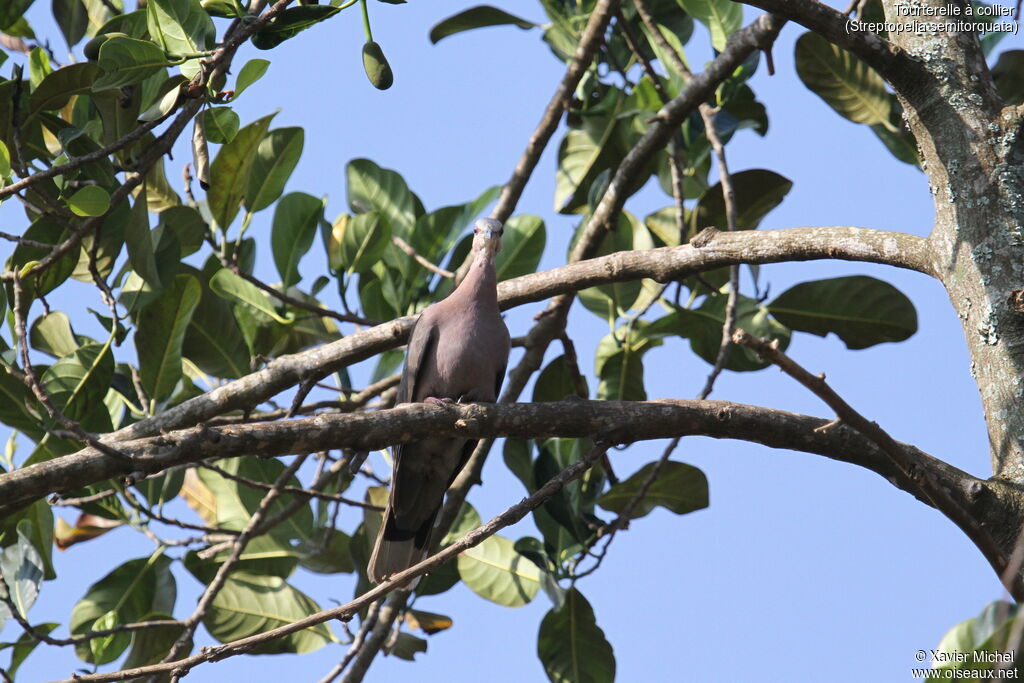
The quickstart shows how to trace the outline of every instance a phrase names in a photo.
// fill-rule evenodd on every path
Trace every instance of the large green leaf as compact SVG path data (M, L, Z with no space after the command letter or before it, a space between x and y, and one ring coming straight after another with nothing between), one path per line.
M313 25L330 17L339 12L340 8L335 6L311 4L289 8L280 13L277 17L252 37L252 44L260 50L269 50Z
M23 281L29 299L37 295L45 295L65 281L74 271L77 265L78 255L74 250L69 250L46 270ZM44 215L34 221L23 235L25 240L51 245L58 245L70 236L58 222L52 218ZM40 261L48 255L51 250L23 244L19 244L15 249L9 261L9 269L20 269L35 261Z
M575 379L564 354L553 359L539 374L535 383L532 398L533 402L560 401L569 396L577 396L579 391ZM584 399L588 394L586 378L581 376L585 392ZM506 445L512 441L507 440Z
M627 281L583 289L578 294L581 303L590 311L607 320L612 321L633 307L637 302L643 288L642 281ZM627 211L621 211L615 229L604 234L594 255L603 256L623 251L652 249L654 245L653 240L646 226Z
M61 358L43 373L41 382L57 409L73 420L81 421L86 429L94 431L110 431L109 415L103 406L102 400L110 386L114 369L114 361L110 347L91 342L79 347Z
M986 606L978 616L961 622L948 631L934 650L931 658L933 671L927 681L960 680L990 680L982 672L995 673L1005 669L1008 678L1019 678L1021 674L1021 661L1018 654L1021 646L1020 625L1018 621L1022 618L1018 606L1001 601L994 601ZM1013 662L1007 667L1007 654Z
M244 201L248 210L254 212L264 209L280 197L284 187L301 155L304 143L304 130L298 127L287 127L270 131L259 144L245 191Z
M402 177L396 171L381 168L368 159L355 159L349 162L346 169L349 207L355 213L362 213L376 210L387 219L392 232L408 242L416 220L415 204L413 195Z
M680 309L653 324L660 330L672 328L678 335L690 338L692 350L705 361L712 364L716 361L721 343L727 296L723 293L707 297L699 308L692 310ZM767 308L759 304L756 300L740 295L737 302L736 327L744 329L755 336L778 341L782 350L787 349L791 336L790 330L771 317ZM763 360L751 349L732 345L729 350L724 367L733 371L754 371L767 367L769 363Z
M443 20L432 28L429 35L431 42L435 44L444 38L457 33L484 27L504 25L513 25L525 30L539 26L538 25L494 7L485 5L480 5L465 10Z
M914 305L903 293L888 283L868 276L849 276L801 283L787 290L768 305L768 309L777 320L792 329L824 336L833 331L851 349L862 349L879 343L902 341L917 332L917 317Z
M94 185L87 185L74 192L67 200L68 206L75 215L86 217L102 216L110 207L110 195L104 188Z
M256 153L266 133L274 113L255 121L242 128L231 141L220 149L210 168L210 187L206 195L210 212L217 225L222 231L226 231L238 213L239 205L245 196Z
M537 566L515 551L512 540L496 535L488 538L480 544L464 551L458 557L457 565L460 577L467 586L483 598L508 607L516 607L528 604L540 589L540 571Z
M168 58L160 47L149 41L120 36L115 36L105 41L100 48L98 63L103 72L93 84L93 89L97 91L119 88L139 83L160 72L168 65Z
M158 290L162 287L156 260L155 246L150 228L146 189L145 185L132 206L130 217L125 224L125 242L131 267L152 289Z
M5 29L9 30L12 26L25 12L32 4L34 0L6 0L0 7L0 29Z
M272 250L276 267L282 279L282 287L286 289L299 282L301 278L298 269L298 264L303 255L309 250L319 225L323 219L325 201L301 192L294 192L280 199L275 209L271 239Z
M550 680L554 683L612 683L615 678L616 665L613 651L602 630L597 624L592 607L578 589L572 588L566 592L562 606L549 611L542 620L538 637L538 656Z
M390 224L376 210L351 216L343 213L333 225L332 250L330 254L331 265L333 269L345 272L350 275L354 273L367 273L379 261L391 241Z
M46 76L36 89L32 92L30 99L30 110L26 118L30 119L41 111L60 109L67 105L71 98L76 95L89 92L99 72L99 68L96 64L89 62L72 64L57 70Z
M299 561L297 554L290 546L268 535L262 535L250 540L240 556L232 571L249 572L255 574L274 576L284 579L292 575ZM185 567L200 581L207 585L213 580L221 564L232 554L230 548L217 553L214 557L202 560L194 550L187 553L184 559Z
M1024 50L1008 50L1001 53L997 62L992 68L992 78L999 93L1007 104L1018 105L1024 103Z
M519 215L511 218L505 223L502 239L502 245L495 262L498 281L514 278L535 272L544 250L546 238L544 221L540 217L532 215Z
M797 73L805 85L822 99L839 114L851 121L870 125L877 124L887 125L891 108L891 95L886 91L884 81L878 73L851 53L834 45L816 33L807 32L797 40L795 56Z
M223 588L217 595L203 621L210 634L220 642L228 642L267 631L299 620L320 610L319 606L310 598L277 576L267 576L235 571L229 576ZM303 654L317 650L332 640L328 626L321 624L268 642L250 651L257 654L296 653Z
M73 635L138 621L151 613L172 614L176 598L176 582L170 570L171 559L161 554L150 557L131 560L119 566L90 587L83 598L73 607L70 620L70 630ZM76 646L76 653L80 659L93 664L104 664L112 661L128 648L134 636L126 631L103 638L97 638Z
M209 142L217 144L225 144L231 141L237 133L240 127L240 120L238 114L229 107L223 106L219 107L212 107L202 112L203 120L203 128Z
M126 669L150 665L158 663L167 655L182 632L184 627L180 624L153 628L149 628L138 631L133 636L130 650L122 665ZM168 621L173 620L173 616L169 614L154 613L143 616L142 621ZM165 674L156 678L155 683L163 683L171 678ZM191 645L181 654L188 654L191 649Z
M57 578L52 562L54 517L50 506L46 500L37 500L36 502L16 512L7 515L0 523L0 547L6 547L19 540L18 525L25 520L27 526L23 527L27 532L34 547L39 554L43 564L45 579L50 580ZM0 377L7 374L0 372ZM0 381L0 389L2 389L2 381Z
M215 39L215 28L212 20L200 5L199 0L151 0L146 4L148 29L150 37L169 54L176 55L193 54L211 48Z
M792 181L773 171L762 169L750 169L733 174L732 179L736 211L736 226L738 230L756 229L764 217L782 202L793 186ZM689 217L694 234L707 227L715 227L723 231L728 230L725 208L721 183L717 183L706 191Z
M657 506L662 506L677 514L684 514L708 507L708 484L706 476L698 467L668 460L662 468L657 478L647 491L645 497L638 502L630 515L630 519L635 519L645 516ZM637 495L657 463L647 464L627 479L615 485L596 501L604 509L614 513L621 514L632 499Z
M210 289L219 296L227 300L236 302L269 321L275 321L282 324L289 324L291 320L280 315L277 311L269 296L255 285L232 272L230 269L222 268L210 280Z
M602 338L598 345L595 355L595 373L600 379L597 391L597 398L601 400L646 400L642 358L647 351L662 343L659 337L646 334L645 329L648 324L643 321L636 321L631 329L626 325Z
M201 296L201 289L195 277L180 273L159 297L140 312L135 340L138 353L142 386L151 400L162 401L170 396L182 375L181 350L186 330Z
M58 24L69 48L78 43L85 35L89 21L88 13L83 0L53 0L52 7L54 17Z
M0 557L0 570L7 585L9 598L21 616L27 618L28 612L38 596L44 573L42 558L31 542L31 523L27 520L22 520L17 527L17 542L5 548ZM0 629L7 619L11 618L10 610L6 604L0 603Z
M32 324L29 333L29 339L32 347L57 358L73 353L80 346L71 327L70 319L64 312L54 311L37 318Z
M742 4L729 0L678 0L680 6L690 15L708 27L711 34L712 44L716 51L724 50L727 39L734 32L739 29L742 23Z

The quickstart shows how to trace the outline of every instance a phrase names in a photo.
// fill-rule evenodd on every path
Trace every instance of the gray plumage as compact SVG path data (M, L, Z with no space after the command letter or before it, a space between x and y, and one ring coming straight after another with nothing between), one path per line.
M494 259L500 247L502 223L493 219L479 219L474 226L473 263L464 280L448 297L424 310L411 333L396 402L493 402L497 399L504 376L510 348L509 333L498 308ZM394 447L391 492L368 568L369 579L378 583L424 559L430 548L433 525L447 490L476 445L476 440L430 437Z

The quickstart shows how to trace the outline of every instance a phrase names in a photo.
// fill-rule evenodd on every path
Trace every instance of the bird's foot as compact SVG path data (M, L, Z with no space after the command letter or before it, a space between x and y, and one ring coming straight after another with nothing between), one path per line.
M455 403L454 399L447 397L426 397L423 402L425 403L439 405L450 405Z

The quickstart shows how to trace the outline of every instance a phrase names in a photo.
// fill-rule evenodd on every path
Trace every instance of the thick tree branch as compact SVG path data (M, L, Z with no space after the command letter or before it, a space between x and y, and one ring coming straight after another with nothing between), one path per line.
M699 249L690 245L636 252L622 252L499 283L499 300L503 310L596 285L646 278L672 282L702 271L741 263L758 264L825 259L838 259L886 264L932 274L931 256L927 240L908 234L852 227L809 227L772 231L742 231L719 235ZM115 442L195 425L231 411L249 409L282 391L309 378L319 378L404 343L416 318L411 315L354 334L321 347L276 359L264 368L109 435L104 440Z
M644 402L595 401L437 406L426 404L406 404L390 410L342 415L326 415L280 422L193 428L118 444L123 452L132 456L137 470L156 471L213 457L274 456L315 452L330 448L377 449L430 436L478 439L500 437L526 438L587 437L618 443L692 435L745 440L769 446L814 453L871 469L909 491L917 488L902 481L902 473L872 441L844 427L815 432L829 420L725 401L664 400ZM123 463L89 448L64 457L18 469L0 477L0 513L54 492L68 491L123 474ZM959 487L985 485L980 480L907 446L915 466L935 471L938 478Z

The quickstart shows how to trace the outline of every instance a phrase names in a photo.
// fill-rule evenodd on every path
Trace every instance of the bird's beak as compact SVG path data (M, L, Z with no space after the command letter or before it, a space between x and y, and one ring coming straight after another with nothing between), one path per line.
M482 236L483 236L487 239L493 239L497 234L493 229L489 228L484 228L481 232Z

